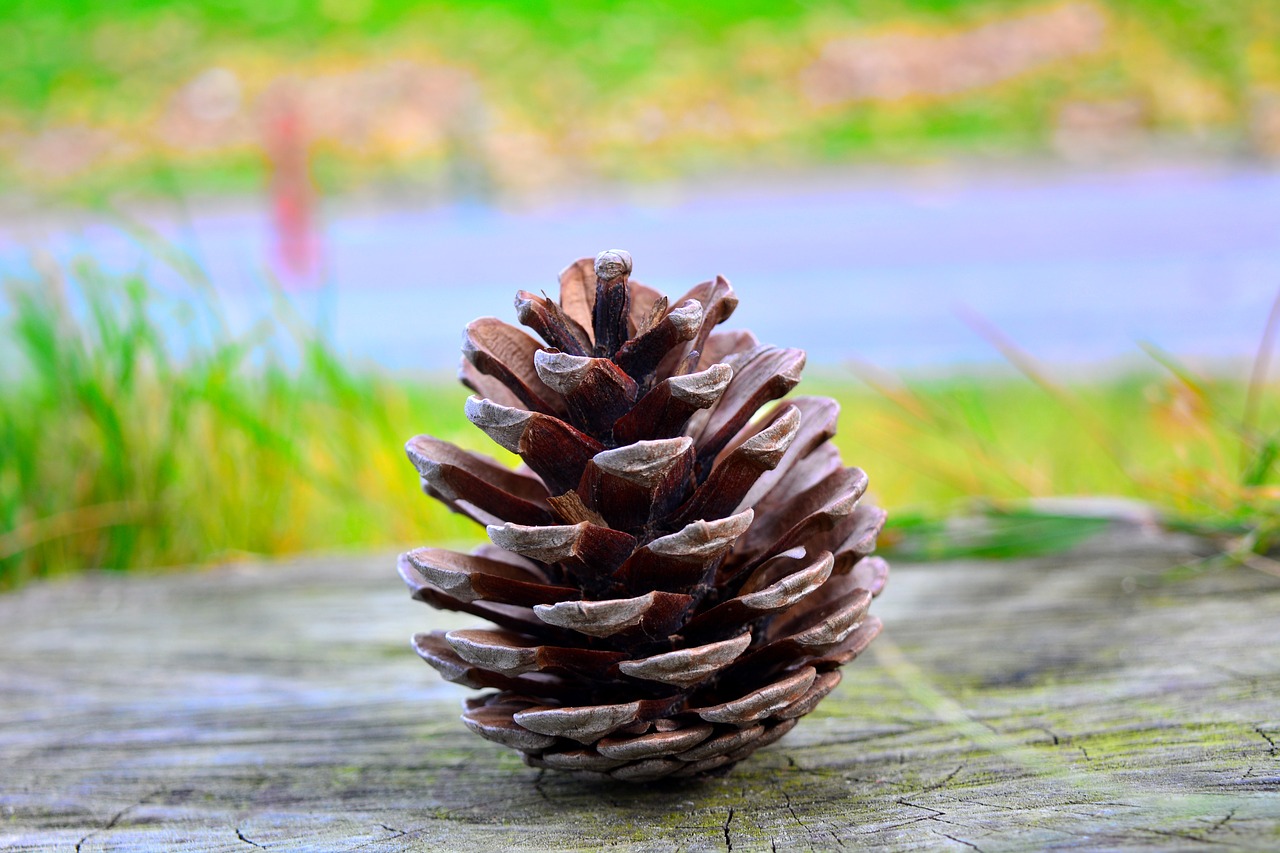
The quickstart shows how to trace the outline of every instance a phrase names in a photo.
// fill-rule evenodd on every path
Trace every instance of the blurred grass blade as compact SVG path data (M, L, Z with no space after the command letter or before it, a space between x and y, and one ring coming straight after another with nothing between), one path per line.
M1247 443L1252 443L1257 437L1256 429L1276 335L1280 325L1280 289L1275 296L1256 352L1251 371L1242 421L1242 435ZM1247 472L1252 468L1256 470L1256 462L1251 462L1247 456L1249 448L1245 446L1242 450L1241 468ZM1274 459L1274 446L1271 451Z
M1049 377L1029 354L1020 348L994 325L976 312L961 305L957 310L962 319L976 332L998 350L1007 361L1066 409L1107 454L1121 471L1127 473L1119 452L1107 426L1093 411L1083 406L1064 388Z
M55 539L99 530L103 528L137 523L144 519L148 512L147 506L123 502L81 507L32 522L0 535L0 562Z

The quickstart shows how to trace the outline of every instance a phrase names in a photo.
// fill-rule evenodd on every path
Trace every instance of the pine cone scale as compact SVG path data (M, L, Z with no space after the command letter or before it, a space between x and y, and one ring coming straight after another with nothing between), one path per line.
M535 339L496 318L489 317L475 320L467 328L464 335L463 355L479 371L496 379L504 385L529 409L548 415L561 414L567 410L565 403L539 377L533 363L533 357L541 348Z
M844 467L830 442L838 407L819 397L779 401L798 383L806 358L801 350L762 345L748 332L715 330L736 309L737 297L724 277L704 281L675 302L631 279L631 255L614 249L572 264L561 273L559 302L520 290L515 315L546 344L493 317L467 326L460 379L477 394L466 402L467 419L526 463L520 471L423 435L405 446L427 494L485 526L491 541L470 555L423 547L401 557L400 574L420 602L485 618L492 626L416 634L413 648L447 680L491 692L465 703L465 725L488 740L519 750L531 766L596 772L631 781L716 775L787 732L841 682L840 666L858 656L880 629L868 606L884 587L888 564L870 555L885 514L862 501L868 480L861 470Z
M696 412L713 406L719 401L732 377L732 370L728 365L718 364L704 371L665 379L643 397L631 411L618 420L614 426L614 441L623 444L630 444L645 438L658 439L678 436Z
M487 559L477 555L464 555L442 549L424 548L407 553L406 559L427 587L431 587L457 600L466 602L479 600L506 603L532 604L536 606L552 605L569 600L581 593L576 588L550 585L545 582L545 577L511 564ZM417 578L407 579L411 586L418 585Z
M540 604L533 607L536 616L548 624L570 629L585 635L600 638L617 637L622 640L632 641L635 637L628 629L638 629L649 637L667 637L683 622L684 616L693 602L693 596L659 591L652 591L644 595L631 598L598 601L566 600L553 604Z
M518 321L537 332L549 345L563 353L575 356L589 356L592 348L588 335L582 327L564 313L557 304L546 298L524 291L519 291L516 296L515 305Z
M816 670L809 665L794 673L781 678L775 682L767 684L742 697L707 707L691 708L691 712L707 721L740 725L756 722L769 717L772 713L787 707L802 697L812 685L816 677Z
M706 740L715 729L711 724L690 725L671 731L659 731L630 738L603 738L596 746L597 752L608 758L628 761L678 755L689 750Z
M622 674L635 678L686 687L695 685L734 662L752 642L752 634L748 631L735 638L681 649L635 660L622 660L618 665L618 669Z

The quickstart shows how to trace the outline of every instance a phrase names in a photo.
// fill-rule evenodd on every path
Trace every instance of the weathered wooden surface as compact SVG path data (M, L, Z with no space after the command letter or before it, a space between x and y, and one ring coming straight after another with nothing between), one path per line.
M389 555L321 559L169 576L91 577L33 586L0 599L0 849L324 850L689 849L826 849L847 845L992 851L1043 848L1280 848L1280 580L1248 570L1218 571L1182 581L1158 576L1181 557L1176 544L1108 547L1046 560L897 567L879 608L889 628L828 700L796 730L719 781L678 787L641 788L524 768L511 752L470 735L456 718L462 690L443 683L408 650L408 635L444 618L406 599Z

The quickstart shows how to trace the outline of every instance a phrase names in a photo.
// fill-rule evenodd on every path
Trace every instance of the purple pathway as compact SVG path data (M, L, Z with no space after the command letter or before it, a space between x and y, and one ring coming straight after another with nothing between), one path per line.
M474 206L364 211L336 206L327 210L323 230L329 291L323 301L336 342L346 353L397 368L453 364L461 326L479 313L508 316L516 287L553 289L555 273L568 259L606 247L627 247L637 259L637 278L677 294L699 279L720 271L732 280L743 301L734 322L752 327L766 340L807 348L813 363L835 365L854 357L898 369L996 360L993 350L959 318L958 308L977 312L1047 362L1092 364L1136 353L1136 341L1149 340L1190 357L1235 358L1251 354L1280 281L1280 175L1263 171L1186 169L1132 174L1008 179L974 176L941 182L895 178L876 183L836 177L789 186L689 189L650 195L642 201L567 204L517 212ZM269 305L262 283L270 252L265 213L243 211L198 217L187 229L158 217L156 227L203 262L239 325ZM14 229L0 240L0 264L11 270L24 265L27 247L40 243L62 258L85 250L117 267L159 266L120 232L106 225L53 230Z

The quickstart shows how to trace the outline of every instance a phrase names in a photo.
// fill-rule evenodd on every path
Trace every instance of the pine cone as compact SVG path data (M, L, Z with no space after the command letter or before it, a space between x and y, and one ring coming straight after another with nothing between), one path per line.
M477 394L466 402L466 417L526 463L517 470L425 435L408 441L407 450L427 494L487 527L490 541L469 555L427 547L402 555L398 569L418 601L487 618L492 627L417 634L416 652L451 682L495 691L466 701L463 720L476 734L521 751L530 766L600 772L625 780L717 775L788 731L841 681L840 666L860 653L881 629L867 608L886 583L888 566L872 553L885 513L860 501L868 481L861 469L844 467L831 442L839 407L830 399L804 397L778 403L754 421L758 408L782 397L797 384L805 358L803 351L762 345L748 332L713 332L738 303L725 278L698 284L671 309L665 296L628 278L633 264L627 252L612 250L569 266L560 276L560 302L521 290L515 300L519 321L539 333L547 345L495 318L477 319L466 330L460 379Z

